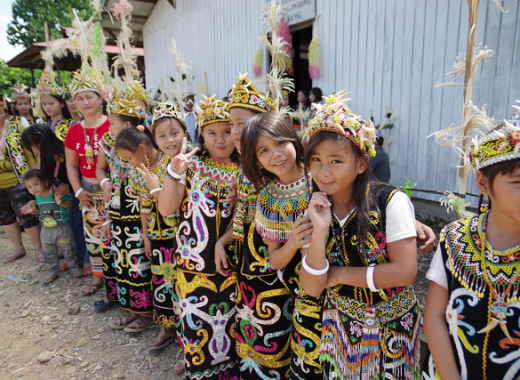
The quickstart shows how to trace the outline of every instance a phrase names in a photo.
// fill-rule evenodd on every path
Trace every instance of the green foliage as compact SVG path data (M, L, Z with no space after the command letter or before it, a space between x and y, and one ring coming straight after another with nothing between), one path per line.
M26 85L28 89L33 87L31 73L31 69L19 68L10 68L4 61L0 60L0 94L10 96L15 83L21 83ZM65 71L61 71L60 74L63 83L67 89L70 85L72 76L72 72ZM42 71L41 69L34 69L34 76L35 84L38 84Z
M411 182L408 178L409 177L405 177L406 181L405 186L399 186L399 190L400 188L411 200L412 196L412 191L417 185L417 183L413 183L415 184L412 187Z
M7 40L12 46L19 45L27 47L36 42L41 42L45 41L45 31L44 24L47 20L49 32L49 36L50 40L62 38L59 28L61 26L70 27L74 18L73 8L77 11L79 16L82 20L86 20L92 12L89 0L15 0L12 5L12 21L8 24L7 33Z

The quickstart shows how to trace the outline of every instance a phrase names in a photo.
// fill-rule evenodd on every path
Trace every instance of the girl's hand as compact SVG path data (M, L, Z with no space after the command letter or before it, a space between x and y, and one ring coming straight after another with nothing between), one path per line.
M306 238L311 235L313 231L313 226L309 218L304 216L300 214L292 227L292 232L288 242L295 250L300 248L304 245L310 242L310 239Z
M59 194L56 190L55 195L56 204L61 206L62 202L62 196L63 196L60 192Z
M85 190L84 190L79 194L78 199L80 203L80 207L82 206L90 209L94 208L93 198L91 197L91 193Z
M113 236L111 228L111 223L107 223L107 224L103 226L103 240L106 241L110 241L113 237Z
M38 214L39 212L36 205L34 200L31 200L31 201L21 208L22 213L27 214Z
M314 192L309 203L308 210L309 217L315 230L317 231L324 232L328 230L330 224L331 218L331 204L328 199L326 193L322 192Z
M107 181L104 185L103 194L103 200L105 204L111 203L110 202L112 194L112 183L111 181Z
M231 192L227 193L225 198L220 200L220 203L227 204L228 204L227 210L230 210L234 208L237 203L237 187L236 183L232 183L229 187L231 190Z
M418 250L420 254L424 254L434 249L434 243L437 239L435 234L433 230L428 226L416 220L417 236L417 242L419 245L419 250Z
M231 274L228 270L228 265L226 252L224 247L221 242L217 242L215 246L215 262L218 273L226 277L227 277Z
M190 152L191 153L186 153L187 149L187 144L186 137L183 137L183 140L181 148L180 153L171 160L170 165L171 170L176 174L181 175L187 171L189 162L192 156L193 156L198 152L199 148L197 147Z
M136 170L142 175L145 180L146 183L149 190L149 191L153 190L157 188L161 188L161 183L159 177L155 174L151 174L148 169L144 164L141 164L141 167L136 167Z
M151 240L147 234L143 237L143 239L145 247L145 254L148 259L151 260L152 256L152 244Z

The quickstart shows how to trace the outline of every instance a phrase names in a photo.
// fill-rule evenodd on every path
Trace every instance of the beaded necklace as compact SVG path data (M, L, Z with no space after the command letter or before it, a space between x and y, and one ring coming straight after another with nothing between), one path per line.
M484 333L493 330L498 324L506 336L512 343L513 341L506 326L507 322L506 318L508 314L509 308L507 300L507 297L512 288L513 284L517 281L520 272L520 268L518 268L513 279L512 280L504 291L502 295L498 294L490 279L487 271L486 252L487 218L488 220L489 210L482 219L481 248L481 269L483 272L484 277L492 295L493 299L489 306L489 310L491 314L491 322L477 333Z

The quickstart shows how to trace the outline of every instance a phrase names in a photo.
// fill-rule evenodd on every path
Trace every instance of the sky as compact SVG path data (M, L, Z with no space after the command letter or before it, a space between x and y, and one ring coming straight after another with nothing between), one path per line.
M7 34L6 36L7 26L11 20L11 5L15 0L1 0L0 3L0 60L8 61L24 50L25 49L21 46L14 47L10 45L7 40Z

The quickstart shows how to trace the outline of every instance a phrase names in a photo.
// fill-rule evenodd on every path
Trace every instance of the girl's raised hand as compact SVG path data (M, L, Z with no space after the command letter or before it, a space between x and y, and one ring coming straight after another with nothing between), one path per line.
M180 152L177 156L173 157L170 163L170 167L173 172L179 175L181 175L187 171L188 165L191 158L193 156L198 152L199 148L197 147L190 152L191 153L186 153L187 149L187 142L186 137L183 137L183 140Z
M308 208L308 214L313 226L316 231L327 231L329 227L331 219L331 204L329 201L325 192L314 192L310 201Z
M151 174L148 169L145 165L141 163L141 167L136 167L136 170L142 175L146 182L149 191L159 188L161 188L161 183L159 177L155 174Z
M292 228L292 232L289 239L288 243L292 245L294 249L298 249L310 242L309 236L313 233L313 226L310 219L302 214L301 214L293 224Z

